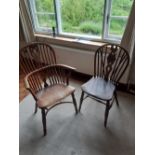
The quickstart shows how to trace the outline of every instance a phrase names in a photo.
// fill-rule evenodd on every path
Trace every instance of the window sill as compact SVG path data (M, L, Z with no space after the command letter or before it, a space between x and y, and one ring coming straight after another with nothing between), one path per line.
M59 36L53 37L48 35L38 34L34 34L34 37L35 35L37 41L41 41L45 42L45 41L52 44L62 46L73 48L83 49L88 50L94 51L95 50L99 47L105 44L104 42L97 42L88 40L73 38L61 37L57 37Z

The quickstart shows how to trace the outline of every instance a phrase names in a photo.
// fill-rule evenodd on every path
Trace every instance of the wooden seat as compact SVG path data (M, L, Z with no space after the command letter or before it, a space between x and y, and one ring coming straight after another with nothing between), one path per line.
M56 106L57 105L64 103L73 103L75 110L76 114L78 113L76 101L74 94L75 88L69 85L69 79L71 72L75 70L75 68L65 65L57 64L56 65L52 65L44 67L41 68L29 73L25 78L25 83L26 87L31 93L36 101L37 106L41 109L42 115L42 119L44 135L46 135L47 131L46 130L46 116L49 110ZM73 102L69 101L61 101L65 98L71 94Z
M129 62L129 55L127 51L125 49L118 45L114 44L105 44L97 49L94 56L94 74L92 78L87 82L81 86L82 91L80 100L79 111L81 110L81 105L82 107L83 100L89 97L105 105L106 105L105 112L104 127L105 125L106 128L109 111L113 104L114 98L116 101L117 105L119 105L117 97L117 93L116 91L119 81L123 75L128 66Z
M87 94L98 98L102 100L111 100L113 96L113 94L115 90L115 85L110 82L111 81L106 81L102 78L99 77L95 78L94 77L92 78L87 82L83 85L82 86L82 90L87 93Z
M38 101L37 100L37 105L41 108L53 106L59 102L63 99L71 94L75 91L75 88L71 86L67 86L63 84L56 84L56 85L48 87L42 90L36 94Z

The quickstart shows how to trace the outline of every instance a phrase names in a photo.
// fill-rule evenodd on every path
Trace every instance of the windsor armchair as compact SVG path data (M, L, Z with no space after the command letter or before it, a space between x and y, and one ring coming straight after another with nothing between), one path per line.
M21 69L25 76L29 73L35 70L51 64L56 64L56 58L54 49L50 46L51 45L46 43L40 42L32 42L34 43L30 43L24 47L20 49L19 58L20 69ZM37 111L37 103L35 106L35 114Z
M92 78L87 82L81 86L82 91L80 101L79 110L80 112L83 100L89 97L105 105L106 106L105 111L104 126L106 127L107 126L107 122L109 111L113 104L115 98L116 104L119 105L119 102L118 102L116 89L119 81L123 75L129 63L129 57L128 53L125 49L118 45L112 44L105 44L97 49L95 53L94 60L94 74Z
M26 88L30 91L34 98L38 107L41 109L44 135L45 136L47 132L46 125L46 116L50 109L51 109L57 105L64 103L73 103L75 110L76 114L78 113L76 101L74 94L75 88L69 85L69 77L72 71L76 69L75 68L64 65L58 64L56 65L52 65L40 68L28 74L25 78L25 82ZM71 95L72 97L73 102L63 101L65 102L61 101L68 96Z

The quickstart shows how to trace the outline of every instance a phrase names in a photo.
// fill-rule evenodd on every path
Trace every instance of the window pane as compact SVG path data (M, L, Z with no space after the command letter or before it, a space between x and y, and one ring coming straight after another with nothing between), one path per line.
M114 35L120 37L123 35L125 28L127 20L128 19L123 19L111 18L110 23L109 31L109 35Z
M112 4L111 11L109 27L108 34L109 35L116 37L119 37L121 39L122 36L124 32L127 22L128 17L130 13L131 8L133 1L131 0L112 0Z
M56 26L55 12L54 5L54 1L52 0L29 0L30 2L30 4L32 12L32 16L34 24L35 31L38 32L45 32L49 33L49 32L51 33L53 25L55 28Z
M55 17L55 16L48 14L39 14L37 15L38 19L39 27L43 27L50 28L52 29L53 25L55 27L56 26Z
M53 0L35 0L36 7L36 11L39 12L54 12L54 5Z
M114 16L129 16L130 11L133 1L131 0L112 0L112 10L111 15Z
M97 36L101 36L102 34L102 30L103 12L104 0L64 0L60 0L61 4L61 8L60 12L61 12L62 31L64 32L80 34Z

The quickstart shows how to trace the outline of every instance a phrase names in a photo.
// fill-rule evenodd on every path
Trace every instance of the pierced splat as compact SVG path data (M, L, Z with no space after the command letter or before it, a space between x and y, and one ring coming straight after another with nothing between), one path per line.
M27 74L36 69L52 64L56 64L56 58L55 53L53 49L50 45L50 44L38 42L33 42L35 43L31 43L24 47L20 49L20 66L24 73Z
M36 58L38 56L37 53L39 50L38 46L34 45L33 44L30 48L31 54L33 58Z
M109 53L109 55L107 57L107 61L106 72L105 79L108 80L109 80L109 75L112 70L112 67L116 59L116 54L117 48L114 44L114 46L111 46L111 53Z
M104 45L99 48L98 49L95 54L94 65L94 76L97 77L104 77L105 79L106 80L119 81L127 67L129 62L129 56L127 52L127 51L118 45L114 44L107 44L105 45Z

